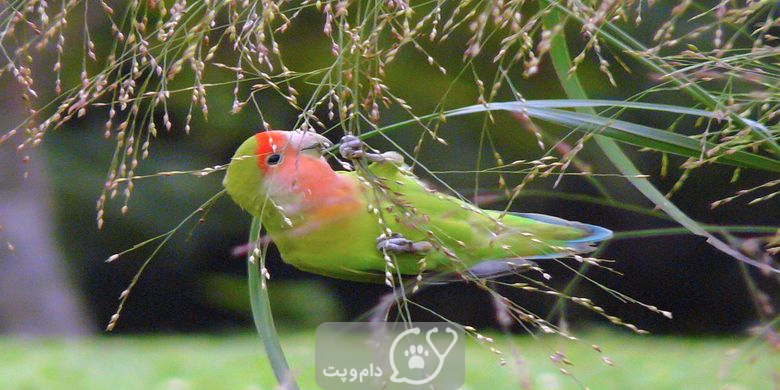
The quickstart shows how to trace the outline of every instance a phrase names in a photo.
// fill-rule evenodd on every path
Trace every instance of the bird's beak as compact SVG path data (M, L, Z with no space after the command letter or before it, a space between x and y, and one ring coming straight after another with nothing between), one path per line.
M289 141L289 145L293 148L297 149L303 152L308 151L313 151L322 156L322 151L332 146L333 145L327 138L312 131L292 131L288 133Z

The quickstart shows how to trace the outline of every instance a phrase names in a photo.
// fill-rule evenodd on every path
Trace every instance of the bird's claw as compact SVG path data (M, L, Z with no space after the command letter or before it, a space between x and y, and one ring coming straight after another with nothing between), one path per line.
M357 137L353 135L346 135L340 139L339 151L343 159L352 160L362 158L366 156L366 152L364 149L364 143Z
M433 245L427 241L412 242L401 235L396 233L390 236L382 235L378 237L376 246L378 250L398 254L406 253L419 254L427 253L433 249Z
M397 164L403 164L403 157L397 153L393 152L380 153L368 152L365 144L357 137L353 135L346 135L340 139L339 151L342 157L347 160L353 160L364 159L369 161L378 163L391 162Z

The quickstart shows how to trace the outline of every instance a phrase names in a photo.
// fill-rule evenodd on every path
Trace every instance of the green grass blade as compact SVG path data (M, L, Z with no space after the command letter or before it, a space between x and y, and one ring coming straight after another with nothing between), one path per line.
M717 146L712 143L691 138L684 135L626 121L599 116L591 110L580 112L565 111L546 107L588 108L614 103L614 107L629 106L620 102L602 101L591 103L587 100L556 100L552 101L538 100L525 102L501 102L470 106L450 111L444 115L455 116L486 111L503 110L524 113L530 117L562 125L569 126L579 131L597 131L602 135L626 143L641 147L650 148L656 151L697 158L702 157L702 150L708 150ZM740 167L780 172L780 161L745 151L732 149L729 154L723 154L712 157L712 161ZM696 110L671 109L662 105L647 105L646 108L651 109L709 117L714 115L706 111Z
M530 100L526 102L530 107L547 108L565 108L588 107L611 107L630 108L654 111L683 114L710 118L718 120L724 120L728 116L724 113L673 105L628 101L597 99L546 99L544 100ZM742 119L751 126L765 132L769 132L768 128L762 124L747 118Z
M248 271L248 281L252 314L256 329L264 345L265 350L278 383L286 389L297 390L297 385L291 373L286 359L275 327L268 294L268 289L262 287L258 261L247 260ZM250 242L256 242L260 231L260 221L253 217L250 230ZM251 250L249 256L253 256Z
M703 157L703 150L709 150L715 147L715 144L709 142L696 140L680 134L616 119L610 119L591 114L556 110L549 110L529 109L528 115L555 122L574 126L578 129L583 127L598 130L601 134L619 141L637 146L650 148L659 152L663 152L696 158ZM721 153L711 159L730 165L748 168L780 172L780 161L763 156L741 150L729 149L729 154Z

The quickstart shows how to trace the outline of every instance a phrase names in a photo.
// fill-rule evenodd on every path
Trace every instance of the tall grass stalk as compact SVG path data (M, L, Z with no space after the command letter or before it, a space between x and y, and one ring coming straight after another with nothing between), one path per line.
M298 389L294 376L288 365L274 321L269 299L267 282L261 273L260 263L264 255L257 256L257 251L252 250L249 254L247 259L248 281L252 314L256 330L262 341L266 355L279 384L285 389L294 390ZM256 242L258 247L261 228L260 221L254 218L251 223L249 242Z

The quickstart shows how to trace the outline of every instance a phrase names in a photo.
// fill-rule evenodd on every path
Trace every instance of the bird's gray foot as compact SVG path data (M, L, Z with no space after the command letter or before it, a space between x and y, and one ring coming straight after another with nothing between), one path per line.
M424 254L431 251L433 249L433 245L427 241L412 242L401 235L396 233L388 237L384 234L378 237L376 246L378 250L398 254L406 253L417 254Z
M403 163L403 157L394 152L378 153L370 152L364 143L357 137L353 135L346 135L340 140L339 151L342 157L347 160L353 160L364 159L373 162L383 163L384 162Z

